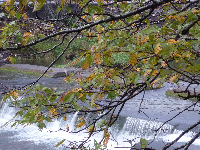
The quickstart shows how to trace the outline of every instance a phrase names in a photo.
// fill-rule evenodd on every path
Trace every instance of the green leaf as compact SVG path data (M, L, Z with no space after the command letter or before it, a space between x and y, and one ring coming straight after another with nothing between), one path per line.
M66 7L67 12L70 13L71 13L72 9L70 7Z
M56 146L57 147L63 143L64 143L66 139L63 139L63 140L59 142Z
M70 93L64 97L63 100L64 103L69 102L74 98L74 93Z
M9 61L13 64L16 63L16 59L13 57L9 57Z
M17 11L16 16L17 20L19 20L21 16L22 15L18 12Z
M145 139L142 138L141 137L140 142L142 148L147 148L148 145L148 141Z
M93 97L91 101L91 105L90 103L91 107L93 107L95 106L95 103L97 99L97 95L93 95Z

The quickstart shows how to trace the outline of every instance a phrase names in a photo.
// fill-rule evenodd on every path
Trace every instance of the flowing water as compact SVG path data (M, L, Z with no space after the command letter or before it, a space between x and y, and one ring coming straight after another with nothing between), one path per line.
M131 144L138 143L140 138L144 138L150 141L155 138L154 142L151 146L158 149L162 146L176 138L186 128L199 120L200 116L198 112L200 109L200 105L190 108L194 111L187 111L181 114L176 118L166 124L157 132L155 132L164 122L178 113L183 109L191 105L194 102L188 101L183 101L178 99L166 97L165 94L166 89L173 88L174 85L165 84L165 87L155 90L146 91L145 96L142 94L127 102L121 114L120 118L114 126L108 131L111 135L107 148L111 150L114 149L130 149ZM83 141L88 135L85 130L79 133L73 133L78 116L78 113L68 115L66 122L61 119L55 120L53 122L47 123L47 127L40 132L35 125L25 126L10 127L10 124L0 129L0 150L41 150L68 149L67 147L61 146L57 148L55 146L60 140L67 139L63 144L67 145L71 141ZM4 75L0 74L0 82L4 83L8 88L13 86L17 87L35 80L35 77L31 77L28 75L16 73L14 76L12 72L8 77ZM0 126L4 125L8 121L14 116L17 110L13 107L9 107L8 103L4 103L0 109ZM55 79L51 78L44 78L39 82L46 86L55 86L59 87L59 90L64 90L72 88L75 85L68 85L63 82L63 78L59 78ZM182 137L176 145L187 142L199 129L199 125L197 128ZM103 133L101 133L94 135L87 144L92 147L94 143L94 140L99 141L102 139ZM189 150L200 150L200 139L197 138ZM139 106L143 112L139 113L138 114ZM65 130L67 124L69 127L69 131ZM3 93L3 87L0 87L0 89ZM141 105L141 100L143 97L143 102ZM89 119L91 114L87 114Z

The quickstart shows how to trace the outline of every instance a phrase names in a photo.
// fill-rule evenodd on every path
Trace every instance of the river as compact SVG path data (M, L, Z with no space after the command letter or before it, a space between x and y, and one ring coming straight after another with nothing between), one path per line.
M120 150L125 149L131 149L125 147L130 147L130 139L134 145L134 143L138 143L140 138L145 138L151 141L155 137L155 141L148 146L158 150L168 142L169 142L176 138L184 130L199 120L200 114L197 112L200 111L200 105L198 104L194 107L189 108L193 111L185 111L171 121L167 122L157 134L156 136L155 130L161 126L165 121L170 119L175 115L179 113L184 109L193 104L192 101L176 99L165 95L166 90L178 86L174 84L165 83L161 89L149 90L145 92L144 99L140 109L145 113L138 113L139 108L143 97L142 93L133 99L127 102L121 114L120 118L114 126L109 131L112 135L109 141L107 148L111 150L114 149ZM65 144L69 141L82 141L83 137L87 136L84 131L77 134L73 134L59 129L61 128L65 129L67 123L71 132L75 127L75 123L78 117L78 113L72 114L68 117L67 122L62 121L62 119L59 119L47 124L47 128L40 132L37 127L33 125L24 127L22 126L12 127L8 126L1 128L0 135L0 150L43 150L68 149L62 146L56 149L55 145L61 140L66 139ZM37 76L23 73L2 71L0 73L0 83L2 83L8 87L17 87L31 82L36 80ZM63 81L63 78L43 78L38 82L45 86L52 87L56 87L60 90L64 90L72 88L75 84L69 85ZM15 115L16 111L15 108L8 107L8 103L4 103L0 109L0 126L1 126ZM190 140L192 136L198 131L200 127L198 125L193 131L183 136L171 149ZM188 150L200 150L200 139L196 139L192 146ZM99 134L94 136L88 144L91 148L95 140L100 140L102 135ZM4 92L3 87L0 85L0 93ZM88 114L89 117L92 114Z

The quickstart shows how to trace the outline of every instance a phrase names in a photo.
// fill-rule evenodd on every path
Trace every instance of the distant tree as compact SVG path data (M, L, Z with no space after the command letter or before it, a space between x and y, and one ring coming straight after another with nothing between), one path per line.
M2 11L1 15L4 19L0 34L0 50L5 51L10 50L14 52L21 51L30 51L30 55L34 55L51 52L68 40L68 44L53 62L49 65L49 69L65 53L72 42L76 42L76 39L86 37L90 40L92 38L96 38L98 42L89 49L87 49L78 56L77 60L71 63L71 66L75 65L82 57L82 69L84 70L93 65L97 66L92 71L89 76L82 78L73 78L74 73L64 79L67 83L75 81L81 86L70 91L67 91L61 96L49 88L45 88L39 85L35 86L38 81L47 71L35 82L25 86L20 89L14 89L6 94L5 98L12 97L15 99L11 104L17 106L23 106L17 114L22 118L13 125L19 124L36 123L41 129L45 127L44 121L50 121L60 116L64 119L69 113L78 111L82 114L76 126L76 133L87 128L88 134L88 138L78 144L77 148L83 149L84 145L92 135L103 131L104 135L100 144L106 146L109 141L110 134L108 130L117 120L126 102L147 89L156 86L157 88L161 87L164 82L172 82L177 83L181 81L188 83L187 87L177 92L186 93L183 99L195 98L197 103L200 99L200 92L195 90L189 90L191 86L200 84L200 52L199 48L200 44L200 19L199 0L134 0L79 0L63 0L59 1L31 0L19 0L19 4L14 0L8 0L1 5ZM59 40L58 44L49 49L42 51L33 48L33 46L43 42L53 40ZM90 112L96 114L102 113L95 119L91 119L87 124L84 115ZM114 55L118 55L129 58L122 63L115 64ZM199 135L200 131L187 143L180 147L187 149ZM27 96L19 102L17 99L19 95L24 95L23 89L34 96ZM188 132L195 127L200 124L198 119L197 123L182 133ZM164 150L178 141L176 140L168 144L162 149ZM44 14L42 8L52 8ZM28 12L32 8L34 19ZM14 61L14 57L9 57L10 61ZM64 142L63 139L57 146Z

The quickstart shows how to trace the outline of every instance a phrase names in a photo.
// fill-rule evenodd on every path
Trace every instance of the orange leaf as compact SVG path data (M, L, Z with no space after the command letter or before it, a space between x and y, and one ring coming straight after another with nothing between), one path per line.
M66 115L64 118L63 116L63 120L66 121L67 117Z
M94 58L94 62L98 65L102 64L101 63L101 54L100 53L96 53Z
M24 32L23 38L29 37L31 34L32 36L31 32L26 32L25 34Z
M173 82L174 80L178 78L178 75L175 75L170 78L169 82Z
M85 123L85 121L80 121L82 122L79 122L75 129L82 127Z
M176 43L177 43L177 41L173 39L169 39L167 45L173 43L171 44Z
M154 70L154 72L152 74L153 78L154 77L158 74L158 70Z
M103 143L104 147L106 147L109 139L110 137L110 135L108 131L106 130L104 133L104 139Z

